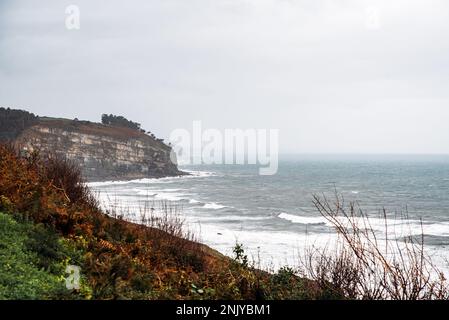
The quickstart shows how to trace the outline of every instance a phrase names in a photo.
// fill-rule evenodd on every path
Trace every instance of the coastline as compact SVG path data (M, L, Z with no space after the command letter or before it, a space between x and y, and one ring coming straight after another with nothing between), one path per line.
M191 175L190 173L180 170L175 174L166 174L148 175L142 174L123 176L124 177L120 176L114 177L115 176L94 177L90 177L92 178L86 177L85 179L86 183L90 184L91 183L119 182L123 181L124 182L132 182L133 180L152 179L161 179L166 178L179 177Z

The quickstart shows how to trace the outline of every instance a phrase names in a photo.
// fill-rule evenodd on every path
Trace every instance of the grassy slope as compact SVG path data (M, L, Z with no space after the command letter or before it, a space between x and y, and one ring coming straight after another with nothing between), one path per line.
M18 221L8 214L0 213L0 299L34 299L67 298L75 297L65 287L64 272L67 264L76 261L82 254L71 248L67 241L42 225L38 225L25 221Z
M24 224L19 224L10 216L0 213L0 299L22 299L43 298L47 295L51 295L61 284L57 276L50 273L45 270L41 269L37 266L37 255L26 248L26 243L28 239L27 230L29 226Z

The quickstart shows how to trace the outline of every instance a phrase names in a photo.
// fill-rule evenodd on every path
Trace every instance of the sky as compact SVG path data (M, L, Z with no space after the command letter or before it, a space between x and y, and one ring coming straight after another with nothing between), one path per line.
M102 113L119 114L137 122L160 137L167 138L174 129L184 128L191 131L193 121L201 120L203 128L279 129L279 145L281 153L449 153L449 2L444 0L404 0L386 1L340 0L135 0L127 3L117 0L27 0L0 0L0 106L24 109L43 115L99 121ZM66 29L66 8L74 4L80 9L80 29Z

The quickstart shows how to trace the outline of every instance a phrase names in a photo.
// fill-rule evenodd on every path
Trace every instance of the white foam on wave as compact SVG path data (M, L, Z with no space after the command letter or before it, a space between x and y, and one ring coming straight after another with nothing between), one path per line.
M284 213L280 213L277 217L282 219L287 220L293 223L306 224L325 224L328 222L322 217L318 217L302 216L294 215L286 213L282 212Z
M207 171L193 170L183 169L181 170L189 174L191 176L182 176L185 177L206 177L217 176L217 173L215 172Z
M179 191L185 191L186 189L175 188L157 189L144 189L134 188L133 191L139 196L145 196L153 198L156 200L164 200L176 202L179 201L189 201L189 203L199 203L199 201L190 198L190 195Z
M89 182L85 184L89 187L101 187L113 185L123 185L128 184L131 182L129 181L104 181L100 182Z
M384 233L387 230L388 235L392 237L398 237L412 235L418 235L422 233L426 235L443 236L449 236L449 223L447 222L434 223L410 219L399 219L387 218L386 220L383 218L370 217L366 218L360 217L354 217L350 220L360 227L374 230L375 231ZM331 227L335 226L331 222L321 216L302 216L285 213L280 213L277 217L281 219L287 220L293 223L304 224L322 224ZM336 218L345 226L350 227L350 222L347 218L341 217Z
M92 187L103 187L120 185L137 184L144 184L159 183L163 183L172 182L171 180L177 177L167 177L163 178L147 178L131 180L108 181L96 182L90 182L86 183L87 186Z
M251 216L239 215L241 216L235 215L218 215L220 216L214 215L216 216L206 216L208 217L201 216L202 220L210 222L219 221L241 221L242 223L248 221L260 221L272 219L272 217L262 216Z
M153 193L148 190L149 191L145 190L138 190L140 191L136 191L136 194L140 196L154 197L158 194L157 193Z
M181 191L185 191L185 189L169 188L159 189L161 188L156 189L144 188L133 188L132 191L139 195L148 195L160 193L164 193L168 192L173 193Z
M135 191L137 196L145 196L151 198L155 198L153 199L157 200L178 201L186 200L189 198L186 198L185 194L180 193L166 192L153 192L153 190L137 190L139 191Z
M144 189L135 188L131 190L133 191L132 192L139 196L144 196L153 197L157 194L156 190Z
M87 186L92 187L101 187L119 185L124 185L133 183L136 184L140 184L163 183L170 183L182 179L205 177L217 176L216 172L193 170L189 170L183 169L182 170L190 175L185 175L169 177L155 178L147 178L128 180L115 180L95 182L90 182L86 183Z
M298 255L304 247L312 245L323 247L328 243L334 243L336 238L335 234L301 234L290 232L281 231L255 230L247 230L241 227L237 228L230 228L227 226L214 223L209 223L201 225L191 221L190 228L194 233L200 235L202 242L230 256L234 256L232 250L237 242L243 244L250 261L254 259L255 261L260 262L262 268L272 268L277 269L285 265L297 266L298 262ZM258 257L262 257L262 261L258 261Z
M182 193L164 192L158 192L157 194L156 192L155 198L159 200L177 201L188 200L189 198L189 197Z
M183 191L186 189L172 188L166 188L162 189L149 189L149 191L154 192L174 192Z
M176 202L186 200L190 200L189 195L181 192L174 192L185 190L183 189L160 189L136 188L128 189L124 188L118 192L116 190L112 192L105 190L101 190L100 194L97 196L103 203L112 202L128 201L138 203L139 200L142 200L142 197L149 198L146 200L164 200Z
M208 209L215 209L213 210L221 209L226 207L228 206L218 204L214 202L210 202L212 203L206 203L203 207L203 208Z
M368 218L362 217L351 217L350 219L340 216L335 218L340 221L344 226L352 222L361 227L371 228L374 230L385 230L385 221L388 227L398 226L404 224L411 224L420 223L417 220L389 219L386 222L383 218L369 217ZM329 226L333 226L332 223L322 216L304 216L296 215L285 213L278 214L278 218L284 219L293 222L291 223L308 224L325 224Z
M412 234L419 235L422 233L426 235L441 236L449 236L449 223L447 222L441 222L439 223L427 223L422 225L422 227L421 228L421 224L414 224L410 226L410 230Z
M296 233L287 231L247 230L244 228L230 228L227 226L211 223L202 226L192 223L190 226L192 231L194 231L201 236L201 241L225 254L233 256L232 248L234 247L236 242L242 243L249 258L253 259L257 262L258 257L262 257L261 267L264 267L277 269L285 265L298 266L299 261L299 257L305 253L305 249L318 249L327 250L332 253L336 245L345 242L334 233ZM429 253L436 264L443 271L448 272L446 262L449 257L448 251L442 251L435 247L428 247Z

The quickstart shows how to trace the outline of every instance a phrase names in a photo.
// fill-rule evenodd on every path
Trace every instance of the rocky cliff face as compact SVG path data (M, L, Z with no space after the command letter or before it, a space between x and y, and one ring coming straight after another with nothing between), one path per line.
M37 149L42 153L52 153L65 156L80 165L86 178L91 180L135 179L149 177L159 177L179 175L183 174L170 159L171 148L161 141L142 132L128 128L108 126L96 123L61 119L41 119L37 123L23 130L15 140L15 144L23 150L29 152Z

